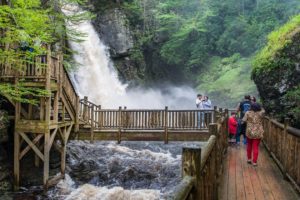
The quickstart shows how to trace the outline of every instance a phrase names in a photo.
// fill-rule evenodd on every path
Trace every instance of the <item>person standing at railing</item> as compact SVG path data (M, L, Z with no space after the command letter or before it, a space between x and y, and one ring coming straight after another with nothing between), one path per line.
M249 164L253 163L253 166L257 166L257 162L259 151L259 146L260 142L263 137L264 131L262 123L263 119L264 111L258 103L253 103L252 102L250 111L247 111L242 119L243 123L247 123L246 133L247 139L247 161Z
M204 110L208 110L212 109L212 105L211 100L207 97L209 96L204 96L203 104L203 108ZM208 112L204 111L204 117L205 127L207 127L209 122L208 121Z
M199 108L200 112L197 112L197 124L198 128L203 127L204 125L204 112L202 111L204 108L203 104L204 100L203 96L201 94L197 94L196 102L196 106L198 110Z

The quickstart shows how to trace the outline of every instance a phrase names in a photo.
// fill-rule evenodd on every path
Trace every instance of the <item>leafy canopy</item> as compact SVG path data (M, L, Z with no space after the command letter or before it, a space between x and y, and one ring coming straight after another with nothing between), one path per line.
M66 16L60 9L66 5L77 4L84 6L85 0L65 0L61 1L55 0L44 1L36 0L10 0L7 5L0 5L0 32L1 30L0 44L2 44L2 48L0 48L0 64L10 65L17 70L21 70L18 63L25 62L30 63L34 56L45 54L48 46L55 44L61 47L57 50L63 52L67 55L71 52L64 44L66 44L67 34L68 32L68 39L80 42L82 39L83 34L75 30L71 30L66 27L64 23L74 23L91 18L91 15L87 12L79 12ZM0 94L17 101L20 101L30 103L35 103L27 98L29 96L33 96L37 97L49 95L47 91L37 88L24 87L21 79L19 84L15 85L0 83ZM64 60L68 61L69 56L65 56Z

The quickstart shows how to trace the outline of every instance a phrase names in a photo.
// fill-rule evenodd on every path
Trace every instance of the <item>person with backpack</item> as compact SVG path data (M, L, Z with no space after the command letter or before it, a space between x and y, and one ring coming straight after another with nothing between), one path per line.
M251 103L250 95L245 95L244 98L244 100L238 104L237 110L237 114L238 112L240 113L238 122L238 126L236 138L236 142L239 146L240 140L240 136L243 135L243 141L245 145L247 141L246 138L245 134L246 132L246 123L242 123L242 120L246 112L250 110L252 102Z

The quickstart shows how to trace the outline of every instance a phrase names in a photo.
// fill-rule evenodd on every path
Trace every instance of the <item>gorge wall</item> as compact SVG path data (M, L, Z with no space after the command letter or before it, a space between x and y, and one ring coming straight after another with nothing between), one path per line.
M298 15L285 25L278 30L270 34L268 45L257 55L252 76L258 88L264 107L269 114L272 114L281 121L287 116L291 119L292 126L300 127L300 15Z
M156 35L155 38L151 39L147 42L142 42L144 35L144 21L140 21L140 17L134 17L134 12L126 10L123 1L90 0L92 12L97 16L93 20L93 24L101 39L108 48L112 60L118 71L119 77L122 81L129 83L129 85L155 85L156 81L163 82L170 82L177 83L181 81L182 77L176 67L170 65L161 58L160 51L162 45L166 38L162 33Z

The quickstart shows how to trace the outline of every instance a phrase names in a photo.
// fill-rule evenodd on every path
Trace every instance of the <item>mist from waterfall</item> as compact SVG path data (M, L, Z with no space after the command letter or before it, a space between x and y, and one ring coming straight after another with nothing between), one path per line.
M166 105L170 108L195 108L194 101L196 93L193 89L187 86L177 87L166 85L156 88L149 89L137 88L132 88L128 89L126 84L123 84L119 81L117 73L110 59L107 47L102 43L98 35L90 21L86 21L81 23L69 25L74 29L86 34L85 41L78 43L69 41L71 48L78 54L74 54L75 61L81 65L76 71L72 72L73 81L78 92L81 98L84 96L88 96L89 100L105 108L116 108L120 106L125 106L128 108L150 108L163 109Z

